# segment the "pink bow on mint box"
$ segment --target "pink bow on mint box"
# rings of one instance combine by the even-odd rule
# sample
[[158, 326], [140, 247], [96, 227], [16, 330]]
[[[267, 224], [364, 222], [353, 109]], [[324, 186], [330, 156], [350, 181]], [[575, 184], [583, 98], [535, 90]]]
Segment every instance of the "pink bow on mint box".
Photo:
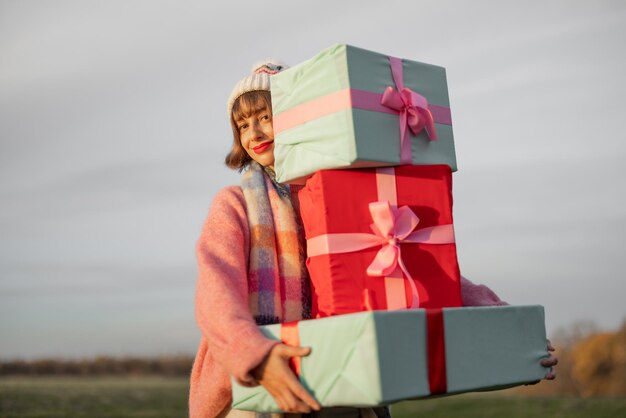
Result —
[[333, 254], [353, 252], [377, 246], [382, 246], [365, 272], [370, 276], [388, 276], [403, 277], [401, 273], [404, 273], [405, 280], [410, 284], [412, 297], [408, 308], [419, 308], [419, 297], [416, 285], [402, 259], [400, 243], [447, 244], [455, 242], [453, 224], [441, 225], [415, 230], [419, 222], [417, 215], [407, 206], [403, 206], [397, 209], [393, 208], [388, 201], [370, 202], [369, 207], [373, 222], [370, 226], [374, 234], [362, 233], [341, 233], [320, 235], [307, 240], [307, 251], [309, 257], [325, 254]]
[[383, 93], [381, 100], [381, 104], [399, 113], [400, 118], [401, 150], [401, 164], [411, 164], [412, 160], [411, 149], [411, 145], [407, 135], [407, 127], [410, 129], [413, 135], [417, 135], [422, 129], [426, 129], [426, 131], [430, 140], [436, 140], [437, 138], [433, 116], [429, 109], [427, 99], [423, 96], [404, 86], [402, 60], [394, 57], [389, 58], [393, 79], [397, 89], [395, 89], [391, 86], [387, 87]]

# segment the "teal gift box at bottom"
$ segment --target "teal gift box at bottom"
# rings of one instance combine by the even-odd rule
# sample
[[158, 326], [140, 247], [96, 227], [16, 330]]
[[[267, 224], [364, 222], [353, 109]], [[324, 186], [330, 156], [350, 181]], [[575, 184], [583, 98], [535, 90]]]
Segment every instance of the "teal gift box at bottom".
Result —
[[[297, 328], [298, 345], [312, 348], [311, 355], [300, 359], [298, 378], [323, 407], [349, 406], [364, 407], [383, 405], [407, 399], [446, 395], [472, 391], [496, 390], [540, 380], [549, 370], [540, 364], [541, 359], [548, 357], [543, 306], [501, 306], [364, 312], [304, 321], [289, 325]], [[281, 412], [273, 399], [262, 386], [243, 387], [233, 382], [233, 408], [261, 412]], [[285, 325], [278, 324], [259, 327], [268, 338], [281, 340], [281, 330]]]

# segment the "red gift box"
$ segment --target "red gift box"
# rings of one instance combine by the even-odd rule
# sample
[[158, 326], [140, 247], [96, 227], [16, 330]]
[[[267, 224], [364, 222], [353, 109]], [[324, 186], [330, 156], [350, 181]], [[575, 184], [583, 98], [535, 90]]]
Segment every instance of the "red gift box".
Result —
[[413, 166], [413, 165], [372, 169], [324, 170], [316, 172], [298, 193], [301, 214], [307, 240], [309, 256], [307, 260], [313, 291], [313, 317], [322, 317], [368, 310], [387, 310], [411, 307], [428, 308], [461, 307], [460, 276], [452, 227], [451, 169], [446, 165]]

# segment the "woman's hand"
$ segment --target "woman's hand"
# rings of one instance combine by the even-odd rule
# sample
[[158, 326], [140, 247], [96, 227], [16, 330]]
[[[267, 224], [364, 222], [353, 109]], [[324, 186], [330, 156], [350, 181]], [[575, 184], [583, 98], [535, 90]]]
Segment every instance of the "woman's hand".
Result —
[[548, 339], [547, 344], [547, 349], [549, 353], [549, 357], [542, 359], [541, 364], [542, 366], [551, 368], [550, 372], [545, 376], [545, 380], [554, 380], [556, 377], [556, 373], [554, 368], [558, 363], [558, 359], [554, 354], [550, 354], [556, 350], [551, 344], [551, 343]]
[[[550, 353], [556, 350], [551, 344], [551, 342], [547, 339], [547, 348], [549, 355], [547, 358], [543, 358], [540, 363], [544, 367], [550, 367], [550, 371], [545, 375], [544, 379], [549, 380], [553, 380], [557, 377], [554, 368], [558, 363], [558, 358]], [[528, 383], [525, 385], [535, 385], [541, 381], [533, 381], [535, 382]]]
[[272, 349], [260, 365], [255, 368], [253, 374], [257, 381], [267, 389], [276, 402], [279, 408], [285, 412], [304, 413], [310, 413], [312, 409], [317, 411], [321, 408], [319, 404], [300, 383], [288, 365], [290, 357], [303, 357], [309, 355], [311, 351], [311, 348], [295, 347], [283, 344], [277, 344]]

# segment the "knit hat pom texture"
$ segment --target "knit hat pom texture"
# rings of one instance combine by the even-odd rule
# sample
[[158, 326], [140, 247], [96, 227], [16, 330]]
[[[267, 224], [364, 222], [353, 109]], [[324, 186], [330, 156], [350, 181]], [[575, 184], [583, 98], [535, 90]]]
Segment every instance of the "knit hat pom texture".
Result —
[[288, 66], [280, 61], [275, 59], [268, 58], [268, 59], [258, 61], [253, 64], [250, 75], [239, 81], [234, 87], [228, 99], [227, 107], [228, 115], [230, 116], [232, 109], [232, 107], [236, 99], [245, 93], [252, 91], [260, 91], [258, 90], [270, 91], [270, 76], [288, 68]]

